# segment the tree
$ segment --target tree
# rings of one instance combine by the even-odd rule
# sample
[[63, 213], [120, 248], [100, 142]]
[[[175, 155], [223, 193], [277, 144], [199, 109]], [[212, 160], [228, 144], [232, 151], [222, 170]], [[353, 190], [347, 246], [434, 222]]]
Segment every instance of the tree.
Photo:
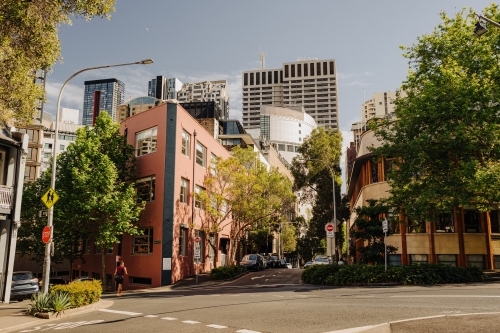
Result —
[[[135, 189], [135, 183], [125, 183], [117, 168], [124, 165], [129, 172], [134, 168], [127, 161], [133, 159], [133, 147], [127, 145], [125, 139], [119, 132], [119, 127], [106, 112], [101, 112], [93, 129], [87, 127], [77, 130], [77, 140], [58, 158], [58, 189], [61, 199], [60, 206], [62, 217], [70, 221], [87, 235], [87, 239], [94, 239], [96, 246], [100, 247], [102, 262], [102, 279], [105, 283], [105, 255], [107, 249], [120, 242], [120, 237], [125, 233], [136, 235], [140, 233], [136, 224], [144, 207], [144, 202], [139, 203]], [[122, 177], [126, 177], [127, 173], [122, 171]], [[109, 153], [113, 149], [117, 149], [113, 154]]]
[[[291, 171], [294, 178], [294, 191], [302, 190], [301, 201], [313, 203], [312, 216], [305, 238], [299, 244], [301, 257], [307, 258], [317, 253], [324, 253], [324, 247], [320, 241], [325, 238], [325, 224], [333, 220], [333, 192], [332, 175], [334, 175], [335, 183], [335, 196], [337, 219], [341, 221], [349, 217], [349, 211], [346, 200], [340, 200], [341, 178], [340, 161], [342, 142], [341, 133], [337, 130], [327, 130], [317, 127], [298, 149], [302, 158], [293, 160]], [[341, 252], [343, 238], [342, 233], [336, 232], [336, 246]]]
[[[404, 47], [405, 56], [409, 61], [409, 73], [401, 88], [395, 103], [396, 120], [385, 119], [374, 123], [373, 128], [381, 143], [379, 148], [373, 149], [376, 155], [386, 158], [393, 158], [393, 167], [390, 173], [391, 205], [401, 207], [404, 214], [416, 221], [434, 221], [441, 211], [450, 211], [454, 208], [472, 205], [483, 211], [497, 208], [500, 201], [500, 144], [499, 117], [500, 73], [499, 50], [500, 30], [494, 27], [486, 34], [479, 38], [474, 33], [475, 18], [472, 9], [450, 17], [441, 12], [442, 23], [431, 33], [418, 38], [417, 43], [409, 47]], [[484, 9], [485, 16], [498, 21], [500, 17], [498, 6], [494, 4]]]
[[115, 0], [70, 0], [48, 1], [0, 0], [0, 47], [2, 51], [0, 57], [0, 121], [9, 122], [14, 122], [19, 125], [30, 124], [35, 117], [36, 107], [38, 99], [43, 96], [43, 87], [34, 83], [36, 71], [42, 69], [48, 70], [60, 57], [60, 42], [58, 36], [58, 29], [61, 24], [71, 24], [70, 17], [83, 17], [88, 20], [94, 17], [108, 17], [114, 9]]
[[[367, 201], [369, 205], [365, 206], [357, 207], [356, 210], [357, 217], [354, 223], [355, 227], [355, 238], [363, 240], [364, 246], [358, 249], [361, 255], [360, 262], [367, 264], [383, 264], [385, 259], [384, 254], [385, 250], [384, 235], [382, 227], [382, 222], [388, 214], [390, 210], [390, 207], [382, 202], [372, 199]], [[387, 245], [387, 253], [394, 253], [398, 250], [395, 246]], [[388, 234], [391, 235], [390, 228]]]
[[[227, 225], [231, 225], [230, 261], [234, 263], [236, 251], [239, 247], [240, 242], [246, 231], [261, 229], [268, 226], [272, 223], [276, 224], [286, 219], [295, 201], [295, 197], [292, 191], [292, 184], [276, 169], [269, 170], [259, 160], [252, 148], [246, 148], [237, 147], [232, 150], [232, 156], [226, 159], [217, 161], [212, 172], [207, 174], [204, 181], [205, 191], [196, 195], [202, 202], [204, 209], [204, 223], [203, 228], [215, 235]], [[216, 241], [209, 244], [215, 249]]]
[[295, 251], [296, 249], [297, 244], [296, 229], [292, 224], [288, 223], [283, 223], [282, 226], [280, 235], [282, 248], [283, 253], [290, 253]]

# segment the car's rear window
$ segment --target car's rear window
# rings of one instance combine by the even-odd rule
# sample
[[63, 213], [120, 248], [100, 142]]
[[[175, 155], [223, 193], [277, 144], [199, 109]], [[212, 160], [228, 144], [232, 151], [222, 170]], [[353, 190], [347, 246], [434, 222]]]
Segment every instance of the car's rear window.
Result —
[[320, 262], [328, 262], [328, 259], [326, 258], [315, 258], [315, 261]]
[[33, 279], [34, 277], [32, 273], [19, 273], [17, 274], [13, 274], [13, 281], [28, 280]]

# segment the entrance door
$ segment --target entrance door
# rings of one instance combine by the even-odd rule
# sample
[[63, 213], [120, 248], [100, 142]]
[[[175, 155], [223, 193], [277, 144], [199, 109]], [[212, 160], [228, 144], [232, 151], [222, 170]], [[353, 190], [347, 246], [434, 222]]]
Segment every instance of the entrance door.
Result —
[[0, 300], [4, 301], [4, 296], [7, 272], [7, 261], [8, 255], [7, 257], [8, 251], [10, 234], [11, 222], [10, 220], [0, 220]]

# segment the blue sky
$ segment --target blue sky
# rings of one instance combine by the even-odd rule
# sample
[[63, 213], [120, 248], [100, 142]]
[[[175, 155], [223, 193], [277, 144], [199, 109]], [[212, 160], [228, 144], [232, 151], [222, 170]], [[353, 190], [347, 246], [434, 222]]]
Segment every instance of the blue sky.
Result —
[[55, 114], [55, 103], [62, 83], [76, 71], [87, 67], [130, 62], [151, 58], [156, 62], [151, 65], [121, 67], [84, 73], [72, 80], [63, 93], [62, 106], [83, 110], [83, 81], [114, 77], [126, 83], [126, 99], [147, 95], [147, 82], [157, 75], [179, 78], [183, 82], [224, 79], [228, 80], [230, 99], [230, 118], [241, 119], [241, 71], [260, 68], [259, 52], [266, 52], [266, 68], [279, 67], [285, 62], [314, 58], [336, 60], [338, 79], [339, 119], [345, 145], [352, 140], [350, 125], [360, 119], [360, 107], [364, 99], [370, 99], [373, 93], [397, 89], [405, 78], [408, 68], [399, 46], [414, 44], [419, 36], [430, 32], [440, 23], [439, 14], [442, 10], [451, 15], [469, 6], [479, 12], [492, 2], [487, 0], [423, 0], [417, 1], [395, 0], [319, 0], [299, 1], [295, 0], [251, 1], [217, 0], [208, 1], [118, 0], [111, 20], [95, 19], [88, 21], [74, 18], [72, 26], [65, 25], [60, 28], [60, 35], [63, 59], [53, 67], [46, 84], [48, 101], [44, 110]]

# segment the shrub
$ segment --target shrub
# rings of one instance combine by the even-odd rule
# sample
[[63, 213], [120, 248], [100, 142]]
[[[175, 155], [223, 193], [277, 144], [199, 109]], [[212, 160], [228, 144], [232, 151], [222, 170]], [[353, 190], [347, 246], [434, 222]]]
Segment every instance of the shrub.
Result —
[[50, 294], [52, 299], [52, 311], [58, 314], [70, 308], [71, 308], [71, 299], [69, 293], [59, 291], [52, 294]]
[[425, 285], [451, 283], [462, 283], [483, 281], [485, 276], [481, 269], [476, 267], [456, 267], [448, 265], [436, 264], [420, 264], [404, 266], [390, 266], [386, 272], [383, 265], [368, 266], [368, 265], [334, 265], [314, 265], [307, 268], [302, 274], [302, 279], [304, 283], [320, 285], [343, 286], [356, 285], [360, 285], [372, 283], [394, 283], [402, 285]]
[[39, 313], [47, 313], [52, 311], [51, 300], [51, 296], [49, 293], [43, 294], [45, 293], [39, 293], [35, 295], [33, 295], [33, 296], [27, 310], [28, 314], [33, 315], [35, 315]]
[[224, 266], [212, 269], [211, 273], [210, 274], [212, 279], [217, 280], [223, 280], [232, 278], [240, 275], [246, 272], [248, 272], [247, 271], [246, 267], [233, 265], [234, 266]]
[[64, 292], [68, 293], [71, 301], [71, 307], [79, 307], [94, 303], [98, 301], [101, 297], [102, 291], [101, 281], [97, 280], [91, 281], [75, 281], [70, 283], [66, 285], [59, 285], [53, 286], [50, 290], [51, 293]]

